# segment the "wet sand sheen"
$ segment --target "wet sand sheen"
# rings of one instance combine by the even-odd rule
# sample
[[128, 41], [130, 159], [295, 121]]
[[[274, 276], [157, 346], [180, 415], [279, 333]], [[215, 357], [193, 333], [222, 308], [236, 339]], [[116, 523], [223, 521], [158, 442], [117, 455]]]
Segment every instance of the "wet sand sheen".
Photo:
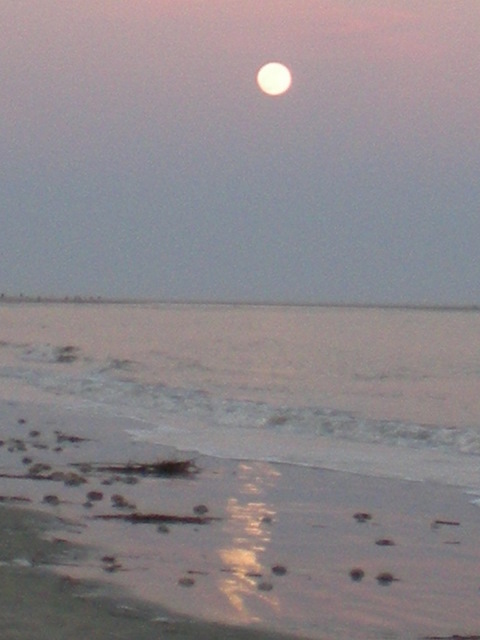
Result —
[[173, 637], [185, 640], [271, 640], [284, 637], [275, 633], [211, 624], [189, 618], [183, 618], [172, 613], [130, 598], [120, 590], [115, 591], [99, 583], [81, 581], [46, 570], [55, 566], [75, 564], [86, 557], [86, 552], [71, 545], [49, 542], [40, 535], [49, 529], [58, 527], [58, 522], [40, 514], [2, 506], [0, 510], [0, 521], [2, 532], [0, 547], [0, 575], [1, 579], [0, 624], [2, 640], [58, 640], [66, 638], [73, 640], [104, 640], [111, 637], [117, 640], [159, 640]]
[[[121, 472], [122, 464], [154, 461], [159, 455], [172, 455], [172, 451], [122, 443], [108, 419], [26, 405], [2, 406], [1, 473], [15, 477], [2, 479], [2, 498], [51, 513], [63, 526], [49, 534], [53, 551], [61, 538], [90, 549], [85, 557], [58, 569], [62, 577], [48, 577], [48, 601], [56, 612], [68, 604], [57, 601], [59, 585], [65, 586], [69, 602], [81, 580], [98, 580], [126, 589], [147, 604], [132, 612], [107, 603], [98, 626], [117, 623], [119, 615], [134, 615], [135, 637], [158, 638], [159, 621], [153, 624], [151, 611], [163, 606], [183, 615], [247, 627], [245, 638], [263, 628], [316, 638], [414, 638], [479, 634], [480, 626], [478, 608], [480, 593], [478, 534], [480, 530], [480, 510], [455, 488], [426, 483], [391, 480], [287, 465], [219, 460], [199, 456], [194, 460], [199, 472], [183, 477], [161, 477]], [[30, 525], [25, 536], [13, 535], [9, 541], [23, 542], [1, 569], [6, 581], [25, 579], [26, 607], [36, 592], [37, 567], [31, 567], [35, 545]], [[12, 637], [28, 638], [28, 630], [15, 637], [20, 620], [9, 606], [2, 612]], [[87, 608], [95, 599], [73, 598]], [[5, 524], [13, 512], [3, 509], [0, 516]], [[133, 514], [168, 516], [142, 520]], [[201, 637], [203, 627], [197, 622], [193, 636]], [[24, 560], [24, 567], [10, 563], [13, 558]], [[211, 627], [205, 637], [213, 638]]]

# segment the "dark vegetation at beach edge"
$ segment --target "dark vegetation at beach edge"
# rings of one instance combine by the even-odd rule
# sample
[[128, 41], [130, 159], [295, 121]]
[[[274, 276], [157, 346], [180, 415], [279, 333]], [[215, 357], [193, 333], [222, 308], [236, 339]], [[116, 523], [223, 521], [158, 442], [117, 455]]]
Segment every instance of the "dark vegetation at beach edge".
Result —
[[416, 311], [467, 311], [480, 312], [480, 304], [472, 303], [452, 303], [427, 301], [423, 302], [352, 301], [332, 300], [315, 301], [287, 300], [259, 300], [239, 299], [235, 300], [221, 299], [160, 298], [150, 297], [137, 298], [129, 297], [112, 297], [95, 295], [72, 295], [60, 296], [38, 295], [18, 295], [0, 294], [0, 304], [36, 303], [51, 304], [95, 304], [130, 305], [155, 304], [176, 305], [246, 306], [330, 308], [375, 309], [409, 310]]

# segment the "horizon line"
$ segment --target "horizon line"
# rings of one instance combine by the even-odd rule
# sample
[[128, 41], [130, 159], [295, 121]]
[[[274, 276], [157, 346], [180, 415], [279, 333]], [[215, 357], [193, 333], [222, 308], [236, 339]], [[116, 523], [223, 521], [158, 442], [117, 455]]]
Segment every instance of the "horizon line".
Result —
[[142, 297], [138, 298], [130, 297], [110, 297], [87, 295], [66, 295], [62, 296], [50, 295], [13, 295], [2, 293], [0, 297], [0, 304], [38, 303], [57, 304], [140, 304], [218, 306], [267, 306], [276, 307], [364, 308], [420, 310], [473, 311], [480, 311], [480, 304], [468, 303], [413, 302], [347, 301], [300, 301], [278, 300], [219, 299], [169, 298]]

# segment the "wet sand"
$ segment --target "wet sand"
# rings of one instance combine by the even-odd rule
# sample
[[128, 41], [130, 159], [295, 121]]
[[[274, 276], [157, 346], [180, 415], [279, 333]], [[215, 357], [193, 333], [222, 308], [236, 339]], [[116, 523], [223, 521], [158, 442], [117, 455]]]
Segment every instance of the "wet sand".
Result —
[[[2, 534], [0, 545], [0, 626], [2, 640], [83, 640], [88, 637], [94, 640], [117, 639], [159, 640], [173, 637], [184, 640], [271, 640], [288, 637], [264, 631], [207, 623], [192, 618], [179, 616], [174, 613], [129, 597], [125, 592], [101, 584], [72, 578], [66, 569], [84, 561], [88, 555], [86, 549], [79, 549], [61, 540], [49, 541], [41, 534], [57, 530], [58, 521], [29, 511], [1, 506], [0, 511], [0, 523]], [[64, 567], [65, 571], [59, 574], [59, 567]]]
[[[433, 483], [398, 480], [268, 463], [219, 460], [139, 443], [130, 446], [119, 436], [118, 419], [32, 404], [3, 403], [0, 413], [1, 524], [4, 532], [2, 547], [0, 623], [5, 638], [116, 637], [157, 638], [173, 634], [187, 638], [260, 638], [279, 637], [279, 632], [319, 639], [424, 638], [480, 635], [480, 546], [480, 510], [460, 488]], [[163, 477], [107, 470], [108, 465], [176, 458], [195, 460], [196, 473]], [[127, 520], [132, 514], [166, 516], [163, 520], [138, 525]], [[57, 573], [45, 572], [45, 565], [54, 566]]]

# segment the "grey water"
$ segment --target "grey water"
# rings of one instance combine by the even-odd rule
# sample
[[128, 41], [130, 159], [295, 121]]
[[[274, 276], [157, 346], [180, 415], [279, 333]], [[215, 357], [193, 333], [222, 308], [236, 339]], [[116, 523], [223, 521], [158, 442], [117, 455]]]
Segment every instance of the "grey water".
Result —
[[26, 303], [0, 305], [0, 376], [4, 390], [23, 401], [31, 398], [133, 419], [130, 437], [224, 457], [275, 460], [313, 466], [326, 466], [374, 474], [428, 478], [435, 459], [439, 469], [449, 469], [448, 482], [475, 485], [480, 452], [480, 313], [473, 310], [178, 304], [74, 304]]

